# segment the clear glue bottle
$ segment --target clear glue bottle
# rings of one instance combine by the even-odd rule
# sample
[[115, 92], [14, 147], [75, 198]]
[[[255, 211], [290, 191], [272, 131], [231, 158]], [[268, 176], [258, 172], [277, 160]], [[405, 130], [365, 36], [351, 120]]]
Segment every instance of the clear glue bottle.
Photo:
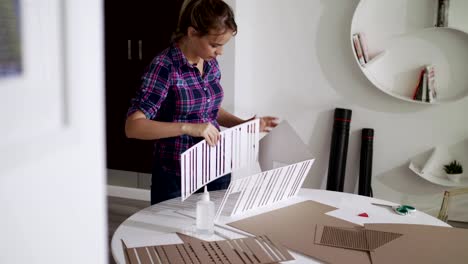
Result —
[[201, 196], [201, 199], [197, 202], [196, 207], [196, 223], [197, 233], [204, 235], [212, 235], [214, 232], [214, 217], [215, 213], [214, 202], [210, 201], [209, 194], [207, 190], [207, 186], [205, 186], [204, 192]]

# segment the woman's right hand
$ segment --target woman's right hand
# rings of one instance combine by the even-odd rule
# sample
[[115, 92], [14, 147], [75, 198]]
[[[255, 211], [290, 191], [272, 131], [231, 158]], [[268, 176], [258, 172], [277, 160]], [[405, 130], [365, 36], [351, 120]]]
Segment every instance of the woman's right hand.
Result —
[[210, 146], [215, 146], [218, 141], [220, 137], [220, 134], [217, 128], [210, 123], [206, 123], [187, 123], [182, 126], [182, 132], [193, 137], [203, 137], [207, 142]]

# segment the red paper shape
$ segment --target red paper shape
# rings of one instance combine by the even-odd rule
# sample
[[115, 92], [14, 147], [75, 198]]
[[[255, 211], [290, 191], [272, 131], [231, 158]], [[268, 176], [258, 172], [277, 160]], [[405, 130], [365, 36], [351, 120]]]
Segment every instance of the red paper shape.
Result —
[[360, 214], [357, 216], [364, 217], [369, 217], [367, 213], [366, 214], [365, 212]]

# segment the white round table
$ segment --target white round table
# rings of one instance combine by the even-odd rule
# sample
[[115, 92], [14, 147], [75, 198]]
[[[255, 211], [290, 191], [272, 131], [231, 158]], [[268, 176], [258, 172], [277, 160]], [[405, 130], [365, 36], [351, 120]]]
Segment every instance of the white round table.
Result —
[[[232, 217], [222, 215], [217, 222], [220, 226], [228, 228], [215, 227], [215, 234], [206, 240], [233, 239], [242, 237], [239, 233], [228, 231], [232, 227], [228, 227], [224, 224], [241, 219], [287, 206], [307, 200], [311, 200], [338, 208], [326, 214], [358, 224], [371, 223], [399, 223], [444, 226], [450, 227], [444, 222], [423, 212], [417, 211], [410, 215], [402, 216], [395, 214], [391, 209], [370, 204], [372, 203], [395, 204], [390, 202], [374, 198], [347, 193], [310, 189], [301, 189], [298, 196], [287, 201], [283, 201], [274, 205], [256, 209], [241, 216]], [[125, 242], [128, 247], [134, 247], [177, 243], [170, 234], [176, 232], [189, 233], [194, 232], [195, 205], [199, 194], [194, 194], [183, 203], [179, 197], [143, 209], [126, 219], [117, 229], [112, 238], [111, 245], [111, 251], [116, 263], [125, 263], [124, 253], [121, 240]], [[322, 262], [291, 251], [296, 260], [287, 263], [320, 263]], [[210, 192], [211, 199], [218, 205], [224, 195], [224, 191]], [[357, 216], [363, 212], [367, 213], [368, 217]], [[228, 199], [227, 208], [232, 205]]]

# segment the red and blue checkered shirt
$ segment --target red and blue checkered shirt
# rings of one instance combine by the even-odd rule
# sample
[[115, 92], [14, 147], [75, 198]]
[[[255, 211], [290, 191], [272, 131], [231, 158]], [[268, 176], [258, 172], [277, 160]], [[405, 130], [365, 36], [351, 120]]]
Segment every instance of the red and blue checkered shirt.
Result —
[[[167, 122], [203, 123], [210, 122], [219, 129], [219, 125], [216, 120], [223, 97], [223, 90], [220, 84], [221, 73], [216, 59], [204, 62], [204, 75], [202, 76], [197, 68], [189, 63], [176, 43], [172, 43], [171, 46], [156, 56], [146, 70], [141, 80], [141, 86], [136, 95], [132, 100], [127, 116], [138, 110], [142, 111], [148, 119]], [[173, 137], [155, 140], [154, 145], [153, 162], [166, 172], [180, 176], [180, 156], [186, 150], [204, 138], [196, 138], [186, 135], [176, 137]]]

